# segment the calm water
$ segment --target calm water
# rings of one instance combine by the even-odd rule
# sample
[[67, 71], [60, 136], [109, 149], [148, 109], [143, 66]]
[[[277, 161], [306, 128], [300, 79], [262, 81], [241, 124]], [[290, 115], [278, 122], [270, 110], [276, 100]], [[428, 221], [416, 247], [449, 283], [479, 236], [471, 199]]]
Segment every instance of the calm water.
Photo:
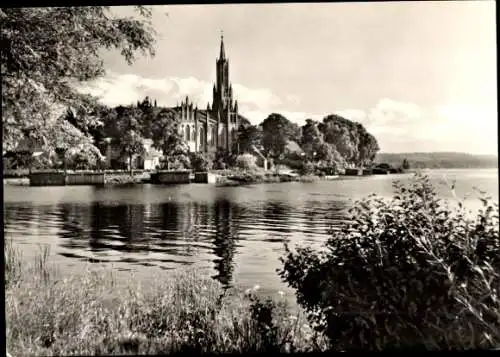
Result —
[[[22, 247], [24, 256], [29, 259], [36, 253], [39, 244], [48, 244], [51, 248], [51, 259], [57, 262], [63, 271], [78, 271], [88, 261], [113, 265], [116, 270], [133, 271], [148, 280], [182, 266], [194, 266], [225, 284], [246, 288], [258, 284], [266, 291], [287, 290], [279, 280], [275, 271], [280, 265], [278, 258], [283, 254], [284, 243], [313, 245], [317, 247], [328, 238], [327, 230], [342, 220], [351, 200], [360, 198], [373, 192], [389, 197], [392, 191], [391, 183], [395, 179], [408, 180], [409, 174], [355, 178], [309, 183], [289, 183], [231, 187], [216, 187], [200, 184], [173, 186], [144, 185], [132, 187], [112, 187], [100, 188], [87, 186], [51, 187], [25, 187], [4, 185], [4, 233]], [[462, 197], [467, 193], [472, 193], [475, 186], [486, 191], [498, 200], [498, 170], [436, 170], [429, 173], [442, 197], [452, 199], [451, 191], [443, 184], [443, 177], [450, 181], [456, 180], [456, 193]], [[477, 208], [477, 202], [470, 198], [466, 201], [472, 209]]]

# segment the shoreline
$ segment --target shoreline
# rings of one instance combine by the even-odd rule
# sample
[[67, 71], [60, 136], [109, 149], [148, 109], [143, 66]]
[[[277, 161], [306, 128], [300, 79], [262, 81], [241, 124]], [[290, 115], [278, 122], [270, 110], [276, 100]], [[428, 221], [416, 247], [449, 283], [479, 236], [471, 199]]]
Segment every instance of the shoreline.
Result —
[[[393, 173], [385, 175], [378, 174], [360, 175], [350, 175], [340, 174], [328, 176], [323, 176], [311, 174], [305, 175], [292, 175], [287, 173], [265, 172], [264, 171], [258, 172], [234, 170], [221, 175], [214, 171], [214, 174], [218, 176], [216, 184], [206, 184], [219, 187], [238, 186], [269, 183], [301, 182], [305, 183], [309, 182], [324, 181], [333, 181], [347, 177], [356, 177], [358, 178], [372, 176], [385, 176], [398, 175]], [[122, 173], [110, 173], [105, 182], [98, 185], [101, 186], [111, 186], [132, 185], [153, 184], [150, 177], [151, 173], [147, 174], [143, 173], [132, 176]], [[3, 185], [22, 186], [30, 186], [30, 181], [29, 176], [22, 176], [18, 177], [11, 177], [3, 178]], [[401, 174], [408, 174], [415, 173], [417, 170], [409, 170]], [[77, 184], [66, 184], [60, 186], [74, 186]], [[52, 186], [50, 185], [42, 185], [45, 186]]]

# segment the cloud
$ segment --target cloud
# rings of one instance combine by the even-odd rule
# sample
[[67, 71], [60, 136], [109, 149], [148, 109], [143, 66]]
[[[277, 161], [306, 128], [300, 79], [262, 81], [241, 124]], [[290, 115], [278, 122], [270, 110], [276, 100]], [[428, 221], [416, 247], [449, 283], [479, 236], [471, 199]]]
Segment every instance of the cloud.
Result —
[[[300, 110], [289, 110], [300, 104], [300, 97], [293, 94], [284, 95], [283, 99], [269, 89], [263, 88], [249, 88], [240, 84], [233, 84], [233, 90], [239, 105], [240, 112], [254, 124], [258, 124], [273, 112], [281, 114], [299, 125], [303, 125], [308, 117], [320, 122], [324, 116], [333, 113], [362, 124], [377, 138], [382, 151], [389, 152], [420, 151], [460, 151], [480, 153], [497, 153], [497, 108], [488, 110], [460, 103], [447, 103], [435, 108], [423, 108], [414, 103], [385, 98], [380, 99], [372, 108], [365, 109], [357, 108], [339, 109], [326, 113], [317, 113]], [[207, 103], [212, 101], [212, 93], [213, 83], [192, 77], [147, 78], [132, 74], [122, 74], [111, 72], [104, 77], [80, 87], [81, 90], [100, 97], [102, 102], [111, 106], [132, 104], [148, 96], [157, 100], [159, 105], [172, 106], [189, 96], [190, 100], [201, 108], [205, 108]]]
[[[213, 83], [192, 77], [183, 78], [177, 77], [161, 78], [157, 79], [147, 78], [133, 74], [122, 74], [110, 72], [103, 77], [79, 87], [81, 91], [100, 97], [101, 102], [111, 106], [131, 104], [143, 99], [147, 96], [157, 100], [159, 105], [172, 106], [189, 96], [190, 101], [201, 108], [205, 108], [207, 103], [212, 102], [213, 90]], [[282, 104], [282, 100], [268, 89], [262, 88], [249, 88], [240, 84], [233, 84], [233, 89], [240, 108], [245, 107], [251, 110], [270, 110]]]
[[372, 134], [376, 136], [383, 151], [391, 152], [416, 151], [461, 151], [473, 153], [495, 153], [497, 149], [497, 112], [463, 104], [455, 104], [451, 103], [431, 108], [422, 108], [416, 104], [385, 99], [382, 99], [373, 109], [369, 110], [366, 118], [363, 123]]

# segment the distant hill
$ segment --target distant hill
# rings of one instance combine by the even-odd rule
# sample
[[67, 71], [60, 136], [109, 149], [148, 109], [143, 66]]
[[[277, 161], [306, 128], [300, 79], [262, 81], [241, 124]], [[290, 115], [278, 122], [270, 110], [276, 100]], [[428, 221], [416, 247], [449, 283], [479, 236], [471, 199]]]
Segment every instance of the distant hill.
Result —
[[375, 160], [376, 163], [388, 163], [399, 167], [405, 158], [408, 160], [411, 168], [498, 168], [498, 157], [494, 155], [478, 155], [454, 152], [423, 152], [417, 153], [378, 153]]

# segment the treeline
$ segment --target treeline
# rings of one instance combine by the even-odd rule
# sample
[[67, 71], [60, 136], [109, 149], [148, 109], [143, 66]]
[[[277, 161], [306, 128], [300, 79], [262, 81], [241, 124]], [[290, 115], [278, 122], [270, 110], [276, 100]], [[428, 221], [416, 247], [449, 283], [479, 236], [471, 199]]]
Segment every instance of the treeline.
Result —
[[[179, 134], [180, 114], [178, 109], [158, 106], [147, 97], [136, 105], [109, 107], [102, 105], [95, 105], [90, 112], [85, 113], [86, 120], [81, 119], [82, 114], [69, 108], [58, 120], [67, 123], [77, 130], [81, 136], [90, 138], [93, 145], [56, 147], [55, 154], [38, 164], [44, 167], [61, 167], [64, 160], [66, 167], [85, 169], [96, 168], [106, 151], [106, 147], [111, 144], [118, 156], [122, 166], [132, 162], [133, 157], [145, 154], [144, 139], [151, 139], [153, 148], [160, 151], [163, 155], [159, 168], [190, 168], [199, 169], [216, 168], [220, 169], [236, 165], [238, 154], [250, 153], [255, 154], [255, 148], [276, 164], [283, 164], [295, 169], [303, 169], [306, 164], [314, 166], [341, 168], [349, 166], [369, 166], [373, 161], [379, 148], [376, 140], [361, 124], [350, 121], [337, 115], [328, 115], [320, 122], [308, 119], [302, 127], [293, 123], [281, 114], [272, 113], [258, 125], [251, 125], [247, 119], [241, 116], [236, 140], [233, 144], [231, 155], [221, 148], [208, 154], [194, 154], [190, 152], [182, 134]], [[198, 115], [206, 115], [205, 111], [200, 110]], [[61, 160], [61, 152], [66, 159]]]
[[308, 118], [305, 124], [301, 127], [291, 122], [281, 114], [272, 113], [260, 124], [255, 126], [251, 125], [241, 127], [238, 134], [238, 142], [240, 150], [252, 152], [252, 148], [255, 147], [262, 151], [265, 156], [272, 159], [277, 163], [282, 163], [294, 166], [307, 162], [323, 166], [345, 167], [350, 166], [367, 166], [371, 165], [379, 148], [377, 141], [360, 123], [353, 122], [337, 115], [328, 115], [320, 122]]
[[[155, 55], [156, 34], [151, 25], [151, 9], [138, 5], [135, 18], [121, 17], [108, 7], [0, 8], [2, 23], [1, 40], [4, 45], [1, 52], [2, 88], [2, 119], [4, 166], [26, 166], [44, 168], [69, 164], [77, 168], [92, 168], [100, 165], [103, 159], [103, 151], [109, 137], [123, 157], [129, 159], [144, 152], [143, 138], [152, 139], [153, 146], [164, 153], [164, 165], [189, 166], [186, 144], [176, 131], [178, 117], [174, 109], [142, 104], [109, 108], [98, 103], [96, 98], [77, 91], [78, 85], [98, 78], [106, 72], [100, 57], [103, 49], [119, 51], [130, 65], [139, 54]], [[307, 121], [301, 128], [279, 114], [270, 114], [259, 126], [252, 126], [243, 117], [236, 144], [236, 152], [252, 151], [254, 145], [275, 161], [344, 166], [370, 164], [378, 150], [377, 142], [361, 125], [335, 115], [326, 116], [322, 122]], [[213, 157], [194, 158], [197, 162], [230, 163], [234, 158], [219, 150]], [[44, 153], [33, 158], [33, 152]], [[6, 154], [14, 154], [9, 159], [5, 159]]]
[[430, 169], [445, 168], [449, 169], [454, 168], [498, 168], [498, 157], [494, 155], [476, 155], [464, 153], [452, 152], [437, 152], [421, 153], [415, 152], [413, 153], [379, 153], [376, 157], [376, 161], [397, 165], [401, 163], [404, 159], [408, 160], [410, 167], [415, 168], [428, 168]]

